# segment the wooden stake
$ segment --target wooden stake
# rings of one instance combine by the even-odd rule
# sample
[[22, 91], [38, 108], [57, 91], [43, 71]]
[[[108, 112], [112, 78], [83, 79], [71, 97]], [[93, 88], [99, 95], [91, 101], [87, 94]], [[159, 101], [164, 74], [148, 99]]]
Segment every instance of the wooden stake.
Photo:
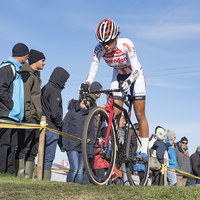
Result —
[[[40, 133], [39, 140], [38, 155], [37, 173], [37, 178], [38, 180], [42, 180], [43, 170], [43, 163], [44, 151], [45, 135], [45, 129], [40, 129], [41, 132]], [[46, 124], [46, 116], [42, 116], [41, 119], [40, 125], [41, 123], [41, 125]]]

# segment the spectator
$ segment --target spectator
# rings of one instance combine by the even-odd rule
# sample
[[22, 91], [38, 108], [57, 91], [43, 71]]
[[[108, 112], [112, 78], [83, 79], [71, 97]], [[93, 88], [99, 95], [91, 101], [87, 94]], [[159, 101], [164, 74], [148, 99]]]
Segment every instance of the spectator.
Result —
[[[90, 92], [89, 96], [90, 95], [92, 102], [91, 100], [91, 104], [90, 109], [91, 109], [97, 106], [96, 101], [99, 97], [100, 99], [101, 93], [93, 93], [91, 94]], [[102, 90], [103, 87], [102, 86], [99, 82], [93, 82], [90, 87], [90, 88], [89, 92], [94, 91]], [[90, 181], [86, 173], [85, 169], [84, 168], [83, 183], [89, 183]], [[77, 100], [72, 99], [69, 106], [70, 108], [74, 108], [75, 107], [75, 103], [79, 101]], [[91, 168], [93, 167], [94, 159], [94, 155], [91, 155], [91, 157], [89, 159], [90, 166]], [[98, 123], [98, 116], [95, 116], [95, 127], [97, 127]], [[78, 97], [81, 98], [81, 95]]]
[[[12, 57], [9, 57], [8, 60], [0, 65], [0, 119], [7, 120], [15, 122], [22, 122], [24, 115], [24, 90], [23, 81], [21, 75], [16, 71], [19, 71], [23, 63], [27, 60], [29, 52], [28, 48], [25, 44], [21, 43], [17, 43], [12, 50]], [[12, 129], [0, 128], [0, 172], [9, 173], [14, 174], [15, 170], [15, 151], [17, 144], [17, 129]]]
[[[109, 168], [109, 163], [105, 160], [107, 159], [102, 159], [99, 153], [100, 148], [98, 148], [95, 150], [95, 154], [93, 167], [95, 176], [96, 176], [100, 179], [103, 178], [104, 175], [106, 170]], [[101, 130], [101, 138], [100, 136], [99, 141], [98, 145], [99, 145], [103, 142], [104, 144], [107, 130], [107, 127], [103, 127]]]
[[[43, 70], [45, 63], [45, 57], [43, 53], [36, 50], [31, 49], [28, 60], [29, 60], [29, 64], [26, 63], [22, 65], [21, 69], [20, 69], [24, 84], [25, 98], [25, 115], [23, 121], [25, 123], [40, 124], [41, 114], [42, 114], [41, 99], [41, 88], [40, 90], [41, 83], [40, 74], [39, 70]], [[19, 129], [18, 134], [18, 145], [15, 157], [16, 158], [15, 163], [16, 171], [16, 175], [19, 177], [32, 178], [35, 162], [35, 158], [38, 152], [39, 134], [39, 129]]]
[[[186, 137], [182, 137], [180, 142], [176, 143], [174, 150], [176, 155], [177, 163], [177, 169], [183, 171], [187, 173], [190, 173], [191, 169], [190, 164], [190, 160], [188, 150], [187, 143], [188, 145], [188, 139]], [[178, 174], [176, 175], [177, 179], [177, 186], [185, 186], [187, 181], [187, 177], [183, 175]]]
[[[64, 88], [65, 84], [69, 77], [70, 76], [68, 72], [64, 69], [60, 67], [56, 67], [52, 73], [50, 77], [49, 81], [42, 89], [41, 101], [42, 105], [42, 110], [45, 117], [46, 115], [46, 121], [48, 125], [47, 127], [57, 130], [62, 130], [63, 122], [62, 120], [63, 114], [62, 99], [61, 92]], [[50, 180], [51, 178], [51, 169], [53, 161], [55, 157], [56, 148], [58, 143], [59, 135], [46, 129], [45, 134], [45, 142], [44, 163], [43, 168], [44, 170], [43, 175], [43, 179], [46, 180]]]
[[[158, 169], [154, 168], [151, 168], [152, 174], [152, 185], [158, 185], [163, 186], [164, 184], [164, 177], [161, 173], [160, 171], [162, 163], [163, 164], [168, 164], [168, 156], [167, 151], [166, 151], [169, 145], [170, 144], [165, 144], [164, 142], [166, 138], [166, 132], [164, 128], [160, 126], [157, 126], [155, 129], [155, 134], [157, 137], [157, 139], [153, 145], [151, 149], [151, 157], [157, 159], [158, 163], [159, 164]], [[150, 159], [150, 162], [154, 161]], [[150, 163], [150, 166], [152, 166], [152, 163]]]
[[[169, 167], [171, 167], [177, 169], [177, 164], [176, 155], [174, 151], [174, 142], [176, 138], [176, 134], [173, 131], [167, 130], [167, 140], [166, 138], [165, 143], [169, 143], [167, 142], [172, 141], [172, 146], [169, 146], [168, 149], [169, 162]], [[176, 177], [176, 173], [175, 172], [167, 171], [167, 180], [169, 185], [171, 186], [175, 186], [177, 183]], [[175, 170], [171, 169], [169, 170], [173, 170], [173, 171]]]
[[[90, 92], [95, 91], [102, 90], [103, 89], [102, 85], [98, 82], [93, 82], [90, 87], [90, 91], [89, 89]], [[91, 107], [92, 105], [92, 108], [97, 106], [96, 101], [99, 97], [100, 99], [101, 93], [93, 93], [95, 94], [90, 94], [90, 95], [94, 101], [93, 100]]]
[[[61, 137], [60, 145], [61, 151], [66, 151], [69, 160], [70, 168], [69, 172], [67, 176], [67, 182], [69, 182], [82, 183], [83, 179], [84, 166], [82, 156], [82, 149], [81, 142], [67, 137]], [[70, 109], [67, 113], [64, 119], [63, 132], [64, 132], [79, 138], [82, 138], [82, 133], [85, 120], [89, 112], [89, 110], [82, 99], [81, 98], [77, 104], [76, 104], [75, 108]], [[91, 98], [88, 95], [87, 99], [87, 103], [89, 107], [90, 106], [92, 102]], [[94, 135], [94, 127], [92, 128], [91, 126], [91, 135]], [[94, 155], [94, 152], [91, 152], [91, 155]], [[92, 138], [90, 138], [91, 140], [92, 142]]]
[[[194, 153], [190, 156], [191, 170], [191, 174], [192, 174], [200, 178], [200, 146], [198, 146], [195, 153]], [[190, 179], [189, 183], [190, 182], [189, 186], [190, 185], [196, 186], [195, 185], [195, 184], [199, 186], [200, 186], [200, 179]]]

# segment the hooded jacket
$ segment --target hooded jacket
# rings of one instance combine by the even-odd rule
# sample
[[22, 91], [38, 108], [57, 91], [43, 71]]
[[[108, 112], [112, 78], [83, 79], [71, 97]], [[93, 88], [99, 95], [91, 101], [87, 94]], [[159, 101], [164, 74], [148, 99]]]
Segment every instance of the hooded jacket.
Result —
[[20, 70], [22, 64], [20, 63], [12, 57], [9, 57], [7, 61], [13, 63], [15, 67], [14, 68], [12, 64], [5, 63], [1, 65], [0, 66], [0, 118], [10, 118], [18, 122], [22, 122], [24, 115], [24, 87], [22, 78], [20, 74], [15, 72]]
[[64, 69], [60, 67], [56, 67], [52, 73], [50, 77], [49, 81], [42, 89], [41, 99], [43, 116], [46, 116], [46, 121], [49, 127], [53, 129], [61, 129], [63, 124], [62, 118], [63, 114], [62, 99], [61, 92], [64, 88], [65, 84], [69, 77], [70, 76], [68, 72]]
[[24, 121], [29, 122], [31, 122], [33, 119], [34, 118], [38, 121], [40, 121], [42, 113], [41, 98], [41, 90], [40, 86], [41, 86], [40, 72], [37, 70], [32, 69], [28, 63], [24, 63], [26, 64], [23, 64], [20, 71], [21, 73], [22, 79], [23, 77], [25, 96], [25, 106]]

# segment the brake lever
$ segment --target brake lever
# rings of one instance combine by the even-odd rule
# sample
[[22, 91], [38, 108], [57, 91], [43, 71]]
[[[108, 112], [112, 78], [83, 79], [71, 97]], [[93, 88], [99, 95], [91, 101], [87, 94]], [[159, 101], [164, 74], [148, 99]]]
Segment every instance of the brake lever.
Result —
[[89, 105], [87, 103], [86, 93], [87, 94], [86, 92], [82, 92], [83, 98], [84, 99], [82, 99], [84, 103], [87, 108], [88, 109], [89, 109]]
[[123, 91], [122, 85], [124, 81], [120, 80], [119, 83], [119, 88], [120, 92], [124, 92]]

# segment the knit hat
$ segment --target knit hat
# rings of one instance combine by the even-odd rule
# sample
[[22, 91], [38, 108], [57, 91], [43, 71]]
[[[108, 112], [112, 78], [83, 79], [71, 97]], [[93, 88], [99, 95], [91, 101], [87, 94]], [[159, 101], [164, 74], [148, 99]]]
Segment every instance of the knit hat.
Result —
[[90, 91], [93, 91], [100, 90], [104, 87], [98, 82], [93, 82], [90, 87]]
[[29, 54], [29, 50], [27, 46], [25, 44], [21, 43], [18, 43], [13, 47], [12, 52], [12, 57], [19, 57], [24, 56], [28, 54]]
[[32, 48], [29, 54], [29, 59], [28, 57], [29, 65], [30, 65], [42, 59], [45, 59], [45, 57], [43, 53], [33, 49]]
[[181, 142], [186, 141], [188, 142], [188, 140], [185, 136], [181, 138]]
[[168, 128], [167, 133], [167, 137], [171, 140], [176, 137], [176, 135], [172, 130], [171, 132]]

